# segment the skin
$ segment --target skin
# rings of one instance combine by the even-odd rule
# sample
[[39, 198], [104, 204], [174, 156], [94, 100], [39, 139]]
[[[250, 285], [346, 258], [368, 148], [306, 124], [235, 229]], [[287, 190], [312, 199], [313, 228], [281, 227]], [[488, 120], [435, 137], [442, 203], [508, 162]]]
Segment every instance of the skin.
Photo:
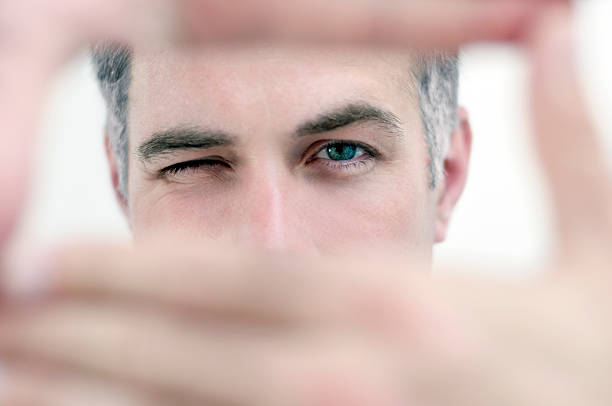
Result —
[[[0, 404], [56, 406], [89, 405], [155, 406], [170, 405], [387, 405], [466, 406], [500, 404], [525, 405], [609, 405], [612, 401], [609, 380], [612, 373], [612, 322], [609, 269], [612, 234], [612, 190], [574, 68], [569, 9], [548, 5], [532, 20], [524, 40], [532, 64], [531, 98], [536, 140], [557, 217], [559, 246], [540, 279], [509, 284], [482, 280], [431, 279], [408, 271], [428, 268], [414, 257], [362, 250], [320, 258], [230, 246], [164, 239], [134, 249], [90, 245], [53, 250], [53, 255], [33, 263], [31, 255], [4, 262], [0, 322], [0, 357], [3, 361]], [[26, 97], [1, 124], [5, 130], [25, 127], [35, 117]], [[27, 139], [16, 138], [7, 162], [12, 163]], [[20, 67], [32, 87], [46, 77]], [[8, 194], [5, 201], [18, 203], [21, 196]], [[416, 5], [411, 18], [426, 17]], [[39, 67], [49, 60], [38, 54]], [[6, 181], [5, 190], [20, 183]], [[452, 37], [460, 22], [446, 33]], [[2, 205], [3, 215], [14, 205]]]
[[[166, 51], [154, 53], [135, 52], [133, 82], [131, 87], [130, 124], [129, 200], [125, 204], [133, 233], [137, 241], [153, 234], [171, 233], [223, 241], [277, 251], [298, 251], [318, 255], [358, 245], [379, 244], [430, 257], [433, 243], [443, 240], [451, 211], [465, 184], [471, 140], [469, 126], [463, 114], [459, 129], [452, 136], [451, 153], [445, 163], [448, 174], [436, 190], [429, 187], [429, 160], [408, 57], [400, 54], [363, 51], [248, 47], [235, 49], [207, 49], [196, 52]], [[181, 148], [181, 143], [144, 159], [138, 148], [161, 132], [179, 127], [226, 134], [233, 145], [208, 148]], [[323, 117], [351, 106], [367, 106], [392, 114], [396, 122], [386, 124], [374, 119], [362, 120], [330, 130], [329, 125], [302, 135], [297, 134], [303, 125], [321, 122]], [[358, 142], [361, 149], [347, 159], [333, 161], [326, 150], [328, 142]], [[160, 170], [185, 162], [213, 158], [215, 163], [161, 176]], [[116, 166], [110, 165], [116, 181]]]

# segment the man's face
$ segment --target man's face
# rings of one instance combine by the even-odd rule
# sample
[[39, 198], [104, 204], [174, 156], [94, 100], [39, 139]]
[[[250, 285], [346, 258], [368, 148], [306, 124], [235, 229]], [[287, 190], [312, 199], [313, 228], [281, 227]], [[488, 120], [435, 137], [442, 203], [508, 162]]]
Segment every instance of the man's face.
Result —
[[389, 243], [429, 255], [436, 236], [436, 220], [439, 192], [429, 188], [429, 159], [408, 57], [369, 51], [305, 50], [236, 47], [193, 51], [167, 51], [152, 53], [135, 53], [130, 101], [129, 218], [136, 240], [159, 232], [178, 232], [194, 237], [203, 237], [255, 245], [263, 249], [325, 252], [354, 245]]

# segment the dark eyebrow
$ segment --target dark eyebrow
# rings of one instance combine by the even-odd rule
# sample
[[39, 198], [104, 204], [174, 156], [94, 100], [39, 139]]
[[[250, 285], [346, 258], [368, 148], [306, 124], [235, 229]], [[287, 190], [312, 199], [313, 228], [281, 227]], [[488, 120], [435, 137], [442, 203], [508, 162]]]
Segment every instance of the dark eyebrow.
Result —
[[384, 130], [395, 135], [403, 135], [404, 131], [401, 121], [398, 116], [391, 112], [371, 105], [364, 102], [362, 103], [353, 103], [330, 112], [322, 114], [314, 120], [301, 125], [295, 133], [298, 137], [319, 134], [328, 132], [360, 122], [372, 122], [379, 126]]
[[[215, 147], [233, 145], [233, 137], [226, 133], [211, 130], [198, 126], [181, 126], [159, 131], [151, 136], [137, 148], [138, 157], [143, 161], [148, 161], [160, 156], [180, 150], [197, 149], [207, 149]], [[323, 113], [313, 120], [299, 126], [295, 133], [298, 137], [325, 133], [360, 122], [369, 122], [374, 123], [393, 135], [404, 135], [404, 130], [401, 121], [398, 116], [391, 112], [364, 102], [360, 103], [352, 103], [327, 113]]]
[[192, 149], [207, 149], [220, 146], [233, 145], [232, 137], [225, 133], [213, 131], [197, 126], [191, 126], [189, 127], [176, 127], [156, 132], [146, 141], [139, 146], [137, 150], [139, 158], [144, 161], [150, 160], [164, 154], [168, 154], [174, 151]]

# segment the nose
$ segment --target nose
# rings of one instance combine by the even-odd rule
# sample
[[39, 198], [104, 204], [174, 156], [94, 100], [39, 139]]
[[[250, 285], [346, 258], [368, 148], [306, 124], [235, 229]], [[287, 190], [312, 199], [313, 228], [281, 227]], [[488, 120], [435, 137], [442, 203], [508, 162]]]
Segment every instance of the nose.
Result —
[[260, 172], [245, 180], [241, 199], [244, 203], [240, 206], [244, 213], [238, 215], [240, 223], [240, 238], [245, 244], [269, 251], [311, 251], [315, 248], [304, 226], [306, 224], [300, 213], [298, 189], [288, 175], [284, 174], [279, 170], [269, 170]]

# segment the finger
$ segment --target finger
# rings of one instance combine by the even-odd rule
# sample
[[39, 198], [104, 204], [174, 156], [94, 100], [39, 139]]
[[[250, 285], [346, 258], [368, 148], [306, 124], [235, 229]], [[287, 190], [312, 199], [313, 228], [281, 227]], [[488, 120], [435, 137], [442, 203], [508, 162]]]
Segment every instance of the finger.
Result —
[[425, 47], [454, 47], [467, 41], [484, 40], [507, 40], [515, 37], [520, 31], [526, 20], [542, 1], [470, 0], [428, 0], [390, 1], [368, 0], [356, 1], [295, 0], [288, 2], [273, 0], [249, 0], [240, 2], [184, 0], [177, 3], [181, 24], [187, 34], [199, 38], [264, 38], [357, 43], [382, 43], [390, 45]]
[[125, 307], [98, 306], [82, 303], [68, 303], [48, 307], [44, 310], [10, 314], [4, 313], [0, 320], [0, 354], [15, 361], [30, 360], [38, 363], [51, 365], [60, 370], [73, 370], [80, 374], [91, 374], [102, 380], [118, 381], [128, 386], [136, 386], [164, 394], [175, 394], [178, 398], [190, 394], [197, 397], [200, 402], [213, 400], [208, 396], [231, 391], [230, 378], [240, 378], [239, 371], [248, 371], [247, 357], [250, 353], [247, 341], [241, 346], [235, 345], [236, 338], [226, 337], [222, 340], [218, 334], [198, 335], [195, 327], [186, 322], [180, 323], [159, 313], [135, 312]]
[[[170, 399], [163, 400], [158, 396], [142, 393], [132, 388], [124, 387], [115, 383], [105, 382], [92, 376], [65, 371], [55, 370], [47, 366], [34, 365], [30, 363], [15, 362], [4, 364], [0, 386], [0, 403], [4, 406], [23, 406], [27, 405], [44, 406], [167, 406], [178, 404]], [[184, 400], [180, 404], [189, 405]]]
[[563, 0], [412, 0], [408, 1], [378, 0], [349, 1], [345, 0], [293, 0], [289, 2], [276, 0], [245, 0], [229, 2], [222, 0], [176, 0], [84, 1], [65, 0], [54, 7], [63, 20], [87, 39], [115, 36], [128, 39], [158, 37], [169, 34], [174, 38], [205, 40], [247, 39], [299, 40], [370, 44], [379, 43], [421, 47], [454, 47], [467, 41], [488, 40], [510, 40], [519, 35], [526, 22], [541, 5], [553, 2], [567, 3]]
[[46, 92], [47, 85], [60, 63], [66, 56], [66, 36], [45, 21], [44, 5], [56, 2], [42, 2], [40, 11], [29, 2], [1, 2], [0, 7], [0, 88], [0, 132], [2, 138], [2, 158], [0, 162], [0, 188], [2, 197], [0, 201], [0, 250], [4, 249], [15, 227], [23, 208], [28, 188], [31, 157], [34, 153], [33, 142], [38, 129], [38, 118]]
[[[25, 199], [27, 186], [24, 180], [29, 169], [28, 157], [36, 129], [36, 124], [32, 119], [38, 111], [42, 94], [40, 80], [30, 78], [22, 81], [16, 80], [10, 71], [8, 65], [3, 64], [0, 68], [0, 118], [0, 130], [4, 135], [3, 141], [5, 152], [3, 157], [0, 161], [0, 188], [2, 195], [0, 203], [0, 249], [4, 247], [15, 226]], [[20, 67], [26, 70], [32, 66]]]
[[571, 18], [566, 10], [555, 9], [543, 16], [534, 33], [531, 42], [531, 50], [534, 62], [532, 82], [532, 98], [537, 144], [550, 185], [554, 203], [557, 209], [560, 232], [560, 246], [562, 254], [570, 256], [574, 253], [593, 252], [593, 247], [602, 248], [607, 252], [612, 236], [612, 196], [607, 168], [584, 98], [577, 74], [574, 58], [574, 42], [571, 31]]
[[388, 335], [392, 339], [435, 340], [444, 324], [439, 315], [439, 308], [424, 275], [428, 268], [416, 260], [385, 252], [379, 255], [341, 255], [333, 259], [316, 260], [294, 256], [269, 255], [244, 251], [237, 255], [235, 249], [209, 246], [209, 253], [202, 248], [173, 242], [171, 251], [166, 245], [154, 245], [134, 251], [108, 248], [88, 249], [69, 249], [46, 260], [44, 264], [9, 268], [5, 274], [3, 295], [14, 302], [52, 298], [86, 297], [122, 302], [142, 302], [173, 309], [200, 317], [217, 317], [294, 326], [322, 325], [349, 326]]
[[40, 312], [0, 317], [0, 353], [16, 361], [28, 359], [52, 365], [57, 369], [70, 368], [80, 374], [92, 374], [102, 379], [142, 388], [152, 393], [171, 394], [206, 404], [265, 405], [310, 405], [331, 384], [340, 384], [356, 405], [394, 405], [388, 398], [394, 391], [387, 387], [391, 379], [386, 373], [396, 373], [392, 357], [365, 341], [361, 342], [348, 336], [273, 336], [254, 329], [246, 330], [216, 327], [209, 324], [208, 328], [184, 321], [166, 318], [158, 314], [133, 311], [127, 308], [96, 307], [73, 303], [56, 306]]

